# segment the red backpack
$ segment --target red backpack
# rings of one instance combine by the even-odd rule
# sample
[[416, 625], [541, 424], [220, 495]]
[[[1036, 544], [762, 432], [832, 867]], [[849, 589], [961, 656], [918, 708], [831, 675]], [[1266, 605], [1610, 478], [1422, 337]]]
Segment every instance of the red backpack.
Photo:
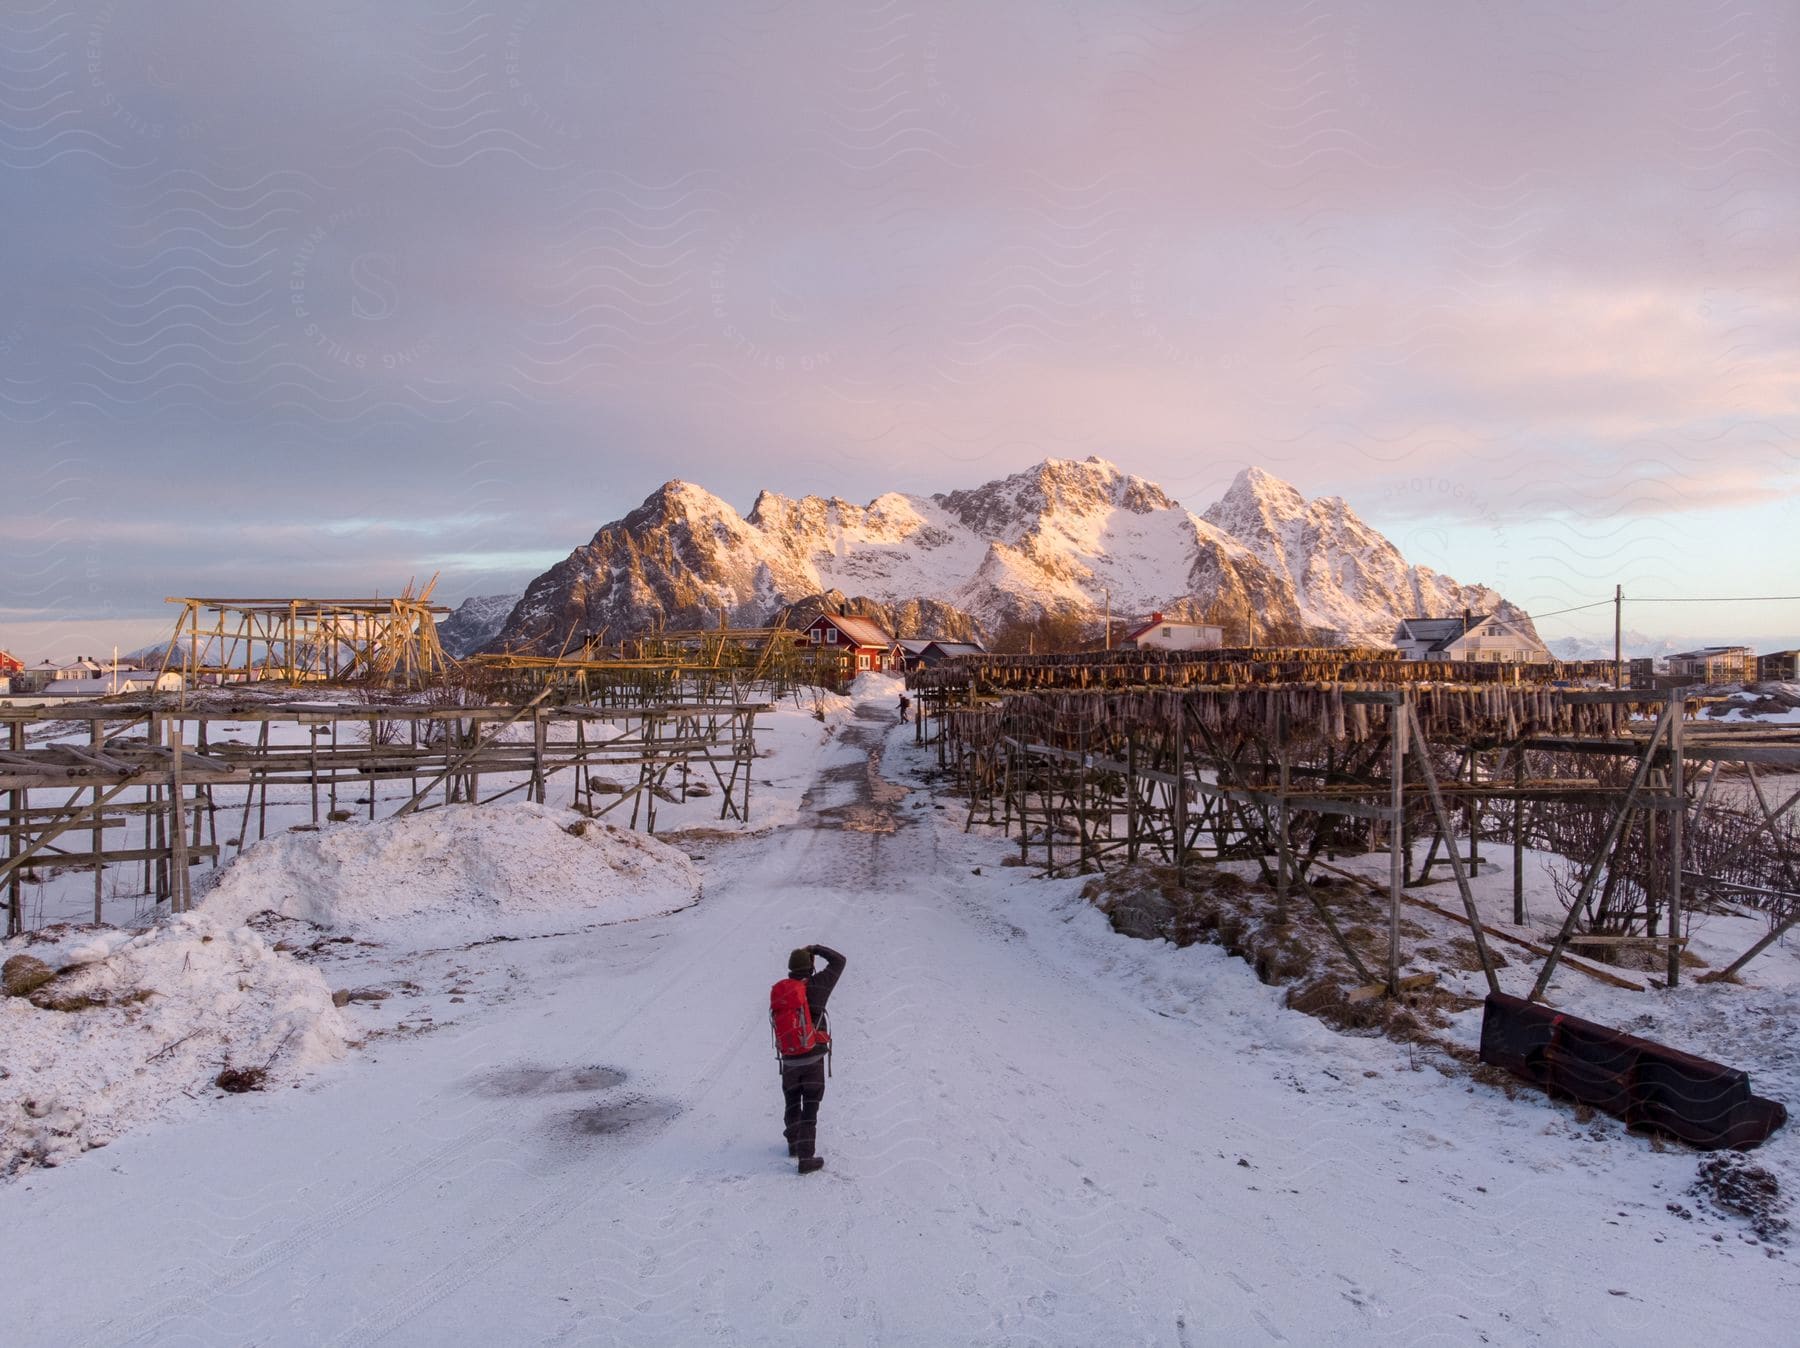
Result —
[[803, 978], [786, 978], [772, 985], [770, 996], [770, 1017], [777, 1053], [785, 1057], [801, 1056], [819, 1049], [829, 1049], [830, 1037], [823, 1027], [814, 1024], [807, 999], [807, 984]]

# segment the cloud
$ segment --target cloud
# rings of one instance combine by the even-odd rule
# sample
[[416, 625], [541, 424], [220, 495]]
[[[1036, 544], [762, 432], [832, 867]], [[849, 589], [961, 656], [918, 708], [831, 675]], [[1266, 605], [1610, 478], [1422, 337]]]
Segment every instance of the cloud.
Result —
[[592, 5], [572, 0], [269, 7], [58, 0], [0, 22], [12, 49], [36, 53], [1, 117], [0, 452], [15, 475], [0, 557], [23, 608], [138, 612], [167, 592], [391, 587], [444, 561], [446, 593], [507, 587], [678, 472], [746, 505], [761, 486], [857, 495], [961, 486], [1050, 454], [1104, 453], [1200, 507], [1248, 461], [1402, 518], [1449, 509], [1478, 520], [1629, 516], [1672, 538], [1685, 511], [1792, 494], [1800, 283], [1788, 256], [1800, 210], [1792, 111], [1800, 80], [1800, 16], [1774, 3], [1707, 12], [1668, 2], [1618, 12], [1413, 3], [1345, 8], [1000, 0], [992, 5]]

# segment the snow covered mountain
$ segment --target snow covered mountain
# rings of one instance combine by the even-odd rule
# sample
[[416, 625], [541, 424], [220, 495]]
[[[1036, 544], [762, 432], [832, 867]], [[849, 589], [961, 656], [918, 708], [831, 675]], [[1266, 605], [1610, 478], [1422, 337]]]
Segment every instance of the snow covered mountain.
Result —
[[1413, 566], [1337, 497], [1308, 502], [1290, 485], [1254, 467], [1240, 474], [1224, 498], [1197, 516], [1155, 485], [1096, 457], [1078, 462], [1054, 459], [976, 488], [929, 496], [888, 493], [862, 506], [836, 497], [787, 498], [765, 490], [746, 517], [698, 485], [673, 480], [531, 583], [497, 634], [496, 643], [517, 648], [558, 647], [570, 632], [621, 635], [655, 626], [680, 627], [763, 623], [783, 607], [838, 593], [921, 623], [920, 635], [949, 635], [956, 625], [989, 637], [1007, 624], [1048, 614], [1098, 618], [1109, 596], [1115, 618], [1130, 619], [1155, 611], [1222, 622], [1229, 640], [1301, 639], [1310, 627], [1386, 642], [1398, 617], [1500, 608], [1516, 613], [1496, 592]]
[[1253, 466], [1240, 473], [1222, 499], [1207, 509], [1202, 518], [1246, 547], [1289, 587], [1308, 624], [1376, 638], [1385, 643], [1397, 618], [1404, 616], [1453, 616], [1467, 609], [1478, 613], [1496, 610], [1518, 621], [1526, 615], [1488, 587], [1463, 585], [1424, 566], [1410, 565], [1390, 541], [1359, 518], [1341, 496], [1306, 500], [1293, 486]]
[[440, 644], [451, 658], [460, 659], [483, 648], [499, 633], [521, 596], [516, 594], [469, 597], [437, 624]]

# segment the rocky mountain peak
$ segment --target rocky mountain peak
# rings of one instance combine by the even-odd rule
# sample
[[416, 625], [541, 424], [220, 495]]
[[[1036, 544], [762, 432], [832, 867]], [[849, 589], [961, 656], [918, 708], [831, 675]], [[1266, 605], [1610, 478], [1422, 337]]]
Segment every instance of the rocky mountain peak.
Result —
[[667, 481], [650, 494], [637, 509], [626, 516], [622, 523], [630, 527], [642, 527], [655, 524], [679, 521], [692, 522], [726, 520], [740, 525], [742, 521], [733, 507], [702, 487], [677, 478]]
[[1109, 596], [1116, 616], [1160, 611], [1223, 620], [1240, 640], [1295, 638], [1309, 629], [1333, 629], [1360, 640], [1386, 640], [1399, 617], [1497, 608], [1502, 597], [1407, 564], [1388, 540], [1364, 523], [1340, 497], [1308, 501], [1294, 486], [1259, 468], [1245, 469], [1203, 517], [1191, 514], [1155, 484], [1094, 455], [1084, 460], [1050, 459], [979, 486], [928, 497], [889, 492], [862, 506], [837, 495], [790, 498], [764, 490], [746, 517], [698, 485], [674, 478], [530, 585], [495, 641], [516, 646], [555, 645], [570, 631], [622, 634], [649, 627], [711, 625], [723, 608], [735, 623], [761, 624], [789, 605], [846, 595], [923, 636], [992, 635], [1000, 626], [1049, 613], [1097, 615]]
[[1140, 515], [1176, 508], [1176, 503], [1155, 484], [1123, 472], [1106, 459], [1094, 455], [1082, 461], [1051, 458], [1018, 473], [971, 489], [944, 494], [931, 498], [967, 527], [983, 532], [991, 540], [1015, 545], [1048, 520], [1056, 518], [1091, 517], [1119, 508]]
[[1259, 521], [1266, 527], [1298, 518], [1307, 513], [1308, 501], [1293, 485], [1259, 467], [1251, 466], [1240, 471], [1220, 500], [1207, 510], [1203, 517], [1217, 524], [1229, 519], [1235, 525], [1253, 520]]

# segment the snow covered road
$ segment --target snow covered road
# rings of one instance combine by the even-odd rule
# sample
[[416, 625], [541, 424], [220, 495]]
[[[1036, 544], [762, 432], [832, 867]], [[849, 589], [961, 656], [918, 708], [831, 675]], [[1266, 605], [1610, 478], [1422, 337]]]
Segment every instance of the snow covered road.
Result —
[[[511, 967], [513, 994], [422, 1036], [386, 1038], [300, 1088], [222, 1101], [180, 1124], [156, 1126], [0, 1192], [8, 1342], [96, 1344], [796, 1343], [849, 1344], [1663, 1343], [1779, 1340], [1799, 1282], [1789, 1255], [1667, 1211], [1693, 1177], [1694, 1159], [1524, 1096], [1517, 1100], [1415, 1061], [1405, 1045], [1341, 1036], [1283, 1007], [1244, 965], [1207, 946], [1183, 950], [1116, 937], [1068, 883], [997, 865], [1005, 850], [905, 786], [922, 763], [884, 701], [863, 703], [792, 828], [709, 845], [705, 900], [679, 914], [484, 949]], [[821, 1117], [822, 1174], [799, 1178], [785, 1155], [764, 1007], [789, 947], [814, 940], [850, 957], [831, 1009], [839, 1049]]]

